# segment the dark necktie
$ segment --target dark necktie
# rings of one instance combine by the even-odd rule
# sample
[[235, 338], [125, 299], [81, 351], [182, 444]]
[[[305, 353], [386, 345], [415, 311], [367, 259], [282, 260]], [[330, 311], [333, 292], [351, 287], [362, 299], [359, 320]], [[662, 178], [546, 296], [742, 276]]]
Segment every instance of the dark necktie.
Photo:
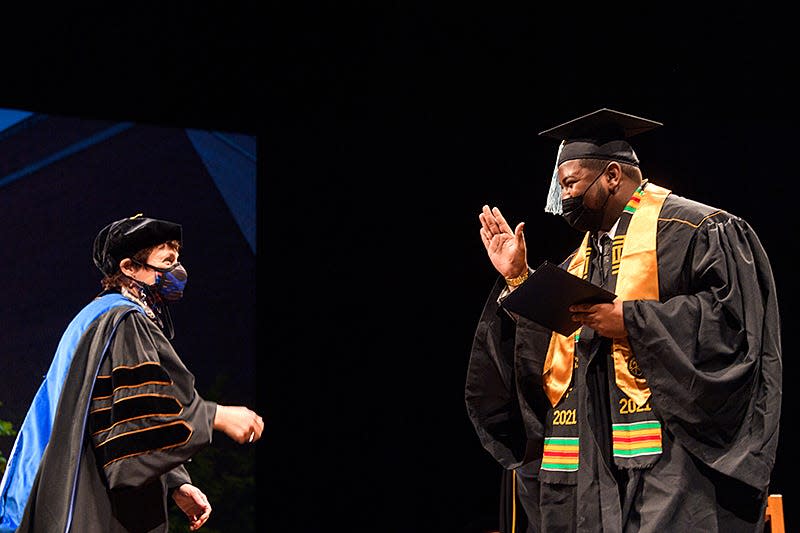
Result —
[[592, 281], [596, 284], [602, 286], [606, 286], [609, 281], [612, 267], [612, 241], [608, 234], [604, 234], [599, 240], [599, 248], [596, 255], [595, 266], [595, 272]]

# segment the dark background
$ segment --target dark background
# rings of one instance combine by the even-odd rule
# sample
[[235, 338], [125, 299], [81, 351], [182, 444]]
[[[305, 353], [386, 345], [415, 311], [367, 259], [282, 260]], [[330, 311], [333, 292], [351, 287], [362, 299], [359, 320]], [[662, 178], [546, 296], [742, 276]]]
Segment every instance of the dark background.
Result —
[[[635, 139], [646, 177], [681, 194], [732, 211], [751, 222], [770, 256], [779, 293], [784, 335], [784, 414], [796, 401], [791, 383], [797, 374], [790, 343], [793, 328], [795, 205], [797, 86], [791, 17], [749, 5], [706, 14], [694, 8], [636, 14], [580, 9], [578, 5], [390, 3], [246, 3], [211, 8], [196, 4], [136, 5], [125, 11], [61, 10], [26, 18], [7, 35], [0, 105], [42, 112], [256, 133], [260, 167], [258, 255], [259, 406], [268, 426], [258, 448], [259, 524], [266, 531], [475, 531], [496, 521], [500, 468], [480, 446], [464, 410], [463, 386], [473, 329], [495, 275], [480, 244], [477, 214], [484, 203], [500, 206], [511, 223], [526, 220], [530, 263], [561, 258], [578, 238], [561, 220], [542, 211], [556, 146], [536, 133], [603, 106], [664, 122], [664, 126]], [[785, 494], [787, 526], [794, 522], [788, 464], [793, 443], [784, 422], [772, 491]], [[9, 249], [5, 260], [25, 262]]]

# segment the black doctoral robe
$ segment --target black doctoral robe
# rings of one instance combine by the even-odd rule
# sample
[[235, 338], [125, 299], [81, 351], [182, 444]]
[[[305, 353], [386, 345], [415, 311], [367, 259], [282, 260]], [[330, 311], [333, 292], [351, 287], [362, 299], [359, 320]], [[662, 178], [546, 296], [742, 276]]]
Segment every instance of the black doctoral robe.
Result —
[[52, 430], [28, 498], [18, 532], [63, 532], [98, 533], [168, 531], [167, 491], [191, 480], [183, 464], [210, 443], [216, 404], [201, 398], [194, 388], [194, 379], [158, 326], [137, 306], [116, 293], [99, 297], [116, 300], [83, 330], [76, 333], [71, 325], [61, 342], [70, 342], [70, 334], [74, 339], [74, 352], [52, 423]]
[[542, 388], [542, 372], [551, 332], [521, 317], [515, 322], [497, 303], [505, 284], [501, 277], [490, 293], [476, 329], [468, 367], [465, 389], [466, 407], [483, 447], [506, 469], [520, 473], [515, 482], [534, 497], [520, 499], [530, 518], [529, 531], [631, 532], [697, 531], [712, 532], [762, 531], [764, 507], [776, 451], [780, 414], [782, 378], [780, 328], [776, 290], [768, 258], [753, 228], [739, 217], [670, 193], [658, 217], [656, 242], [659, 300], [630, 300], [623, 303], [628, 342], [652, 393], [649, 403], [662, 428], [662, 453], [648, 468], [630, 469], [617, 466], [610, 452], [610, 411], [618, 407], [609, 400], [608, 388], [614, 388], [608, 339], [596, 336], [590, 328], [583, 328], [575, 350], [578, 362], [572, 377], [580, 430], [580, 467], [557, 482], [539, 475], [547, 421], [552, 421], [553, 409]]

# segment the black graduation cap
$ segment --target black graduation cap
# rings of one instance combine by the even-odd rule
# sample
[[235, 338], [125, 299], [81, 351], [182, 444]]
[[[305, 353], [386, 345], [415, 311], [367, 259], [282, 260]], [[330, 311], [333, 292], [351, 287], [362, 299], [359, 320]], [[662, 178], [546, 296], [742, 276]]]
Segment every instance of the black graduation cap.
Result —
[[182, 241], [182, 226], [173, 222], [145, 217], [141, 213], [136, 215], [113, 222], [101, 229], [93, 242], [93, 260], [96, 266], [106, 275], [111, 275], [116, 272], [120, 261], [127, 257], [131, 257], [141, 250], [172, 240]]
[[557, 169], [563, 162], [576, 159], [597, 159], [621, 162], [638, 166], [639, 160], [627, 139], [662, 125], [662, 123], [607, 108], [601, 109], [574, 119], [539, 133], [541, 135], [561, 140], [559, 148], [549, 195], [545, 211], [561, 214], [560, 192], [558, 188]]
[[593, 158], [617, 161], [636, 165], [640, 162], [626, 139], [662, 125], [662, 123], [606, 108], [603, 108], [544, 131], [539, 134], [563, 141], [564, 145], [557, 160], [557, 165], [569, 160], [583, 158]]

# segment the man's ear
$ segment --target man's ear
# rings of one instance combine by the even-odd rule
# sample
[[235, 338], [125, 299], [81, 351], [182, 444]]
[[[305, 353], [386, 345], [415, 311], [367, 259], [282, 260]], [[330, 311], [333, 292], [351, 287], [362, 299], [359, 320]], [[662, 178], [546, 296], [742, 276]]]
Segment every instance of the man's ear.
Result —
[[620, 186], [623, 178], [621, 166], [616, 161], [611, 161], [606, 169], [606, 173], [610, 190], [614, 193], [616, 193]]

